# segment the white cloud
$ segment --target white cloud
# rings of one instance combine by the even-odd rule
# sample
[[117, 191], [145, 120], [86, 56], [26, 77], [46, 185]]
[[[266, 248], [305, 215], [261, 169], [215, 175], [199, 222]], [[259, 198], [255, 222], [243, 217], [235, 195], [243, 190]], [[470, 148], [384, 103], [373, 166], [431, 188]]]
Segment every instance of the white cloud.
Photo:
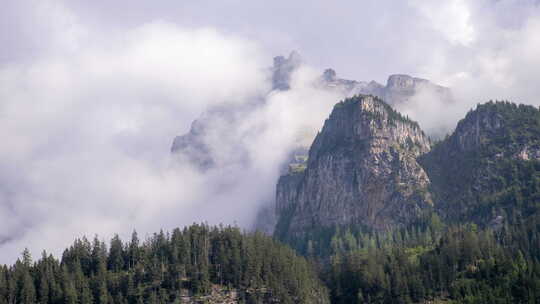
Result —
[[[192, 120], [208, 106], [224, 102], [243, 102], [268, 89], [263, 69], [266, 57], [256, 46], [248, 41], [210, 29], [188, 29], [161, 22], [145, 24], [124, 32], [99, 33], [76, 23], [76, 18], [68, 11], [58, 7], [49, 14], [50, 5], [37, 5], [33, 13], [41, 18], [37, 22], [51, 28], [53, 49], [29, 62], [0, 65], [0, 137], [4, 143], [0, 149], [0, 226], [0, 239], [11, 240], [2, 246], [1, 261], [11, 261], [28, 245], [36, 255], [42, 248], [57, 252], [80, 234], [109, 236], [116, 232], [126, 235], [134, 228], [148, 232], [204, 220], [207, 212], [223, 207], [217, 199], [205, 193], [210, 182], [188, 168], [173, 168], [169, 162], [169, 147], [175, 135], [186, 131]], [[242, 225], [249, 221], [238, 209], [244, 202], [239, 202], [226, 212], [214, 214], [208, 219], [215, 223], [236, 218]], [[78, 30], [63, 32], [66, 23]]]
[[464, 0], [434, 1], [424, 0], [411, 0], [410, 2], [412, 6], [419, 10], [422, 15], [429, 20], [429, 26], [444, 35], [447, 40], [454, 44], [470, 45], [475, 39], [476, 34], [474, 26], [470, 19], [471, 15], [468, 5], [468, 1]]

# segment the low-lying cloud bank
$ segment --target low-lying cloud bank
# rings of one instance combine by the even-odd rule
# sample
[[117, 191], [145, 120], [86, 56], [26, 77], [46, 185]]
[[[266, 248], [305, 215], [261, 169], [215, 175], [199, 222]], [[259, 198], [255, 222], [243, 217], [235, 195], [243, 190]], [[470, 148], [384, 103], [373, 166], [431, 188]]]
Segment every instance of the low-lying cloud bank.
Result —
[[97, 234], [107, 237], [116, 232], [127, 235], [133, 228], [145, 233], [198, 221], [227, 222], [239, 212], [238, 207], [213, 209], [199, 202], [215, 199], [206, 197], [207, 181], [189, 167], [178, 169], [171, 166], [169, 156], [170, 142], [175, 135], [188, 129], [191, 121], [207, 107], [222, 102], [243, 102], [267, 89], [266, 79], [261, 71], [267, 64], [265, 55], [251, 42], [210, 29], [184, 29], [171, 24], [157, 22], [139, 26], [129, 31], [106, 36], [83, 29], [84, 37], [78, 36], [71, 53], [53, 51], [31, 62], [7, 64], [0, 67], [0, 137], [3, 143], [0, 149], [0, 262], [10, 262], [27, 246], [37, 255], [43, 248], [56, 253], [76, 236]]
[[[130, 30], [103, 35], [83, 26], [69, 11], [56, 11], [77, 30], [67, 32], [70, 37], [56, 37], [59, 45], [53, 45], [34, 60], [2, 65], [0, 69], [0, 135], [4, 143], [0, 151], [0, 262], [12, 262], [26, 246], [36, 255], [43, 249], [57, 254], [76, 237], [98, 234], [108, 239], [114, 232], [126, 237], [135, 229], [143, 234], [197, 222], [233, 224], [245, 228], [251, 227], [261, 203], [272, 201], [275, 182], [288, 149], [297, 142], [298, 129], [316, 130], [340, 95], [318, 92], [308, 84], [319, 75], [307, 66], [295, 74], [290, 91], [269, 93], [271, 85], [268, 70], [272, 58], [250, 41], [211, 29], [182, 28], [170, 23], [156, 22], [142, 25]], [[265, 106], [243, 118], [241, 125], [215, 125], [239, 133], [229, 135], [242, 139], [238, 144], [249, 153], [250, 164], [222, 166], [216, 170], [202, 173], [188, 163], [179, 162], [171, 157], [169, 150], [173, 137], [188, 131], [191, 122], [207, 109], [222, 104], [238, 105], [252, 102], [262, 97], [266, 98]], [[217, 154], [224, 159], [234, 158], [234, 147], [216, 142]], [[70, 51], [66, 53], [65, 40], [70, 40]], [[38, 6], [38, 10], [51, 8]]]
[[[343, 97], [339, 93], [315, 88], [310, 85], [322, 69], [305, 66], [292, 76], [291, 91], [271, 92], [267, 68], [273, 55], [260, 46], [268, 43], [245, 38], [211, 27], [179, 25], [173, 22], [155, 21], [104, 30], [81, 21], [67, 3], [52, 1], [8, 2], [6, 9], [26, 13], [24, 27], [18, 27], [19, 37], [0, 30], [1, 41], [16, 41], [22, 53], [0, 56], [0, 252], [0, 262], [11, 263], [26, 246], [36, 255], [43, 249], [57, 253], [77, 236], [98, 234], [106, 239], [116, 232], [126, 237], [135, 228], [142, 234], [201, 221], [250, 227], [261, 204], [272, 202], [280, 166], [305, 130], [309, 133], [320, 128], [335, 102]], [[395, 19], [393, 25], [411, 29], [407, 36], [435, 37], [429, 53], [423, 38], [406, 45], [403, 61], [417, 68], [403, 71], [452, 87], [457, 102], [450, 105], [437, 101], [432, 92], [421, 92], [399, 110], [417, 120], [427, 132], [441, 134], [451, 131], [458, 119], [475, 104], [490, 99], [505, 99], [539, 105], [540, 88], [536, 83], [540, 75], [540, 14], [535, 2], [449, 1], [447, 9], [441, 10], [426, 1], [407, 1], [405, 11], [414, 11], [410, 18]], [[215, 127], [229, 128], [249, 160], [249, 165], [234, 163], [237, 151], [217, 140], [214, 145], [225, 165], [203, 174], [188, 164], [171, 159], [169, 149], [173, 138], [188, 131], [190, 124], [205, 110], [221, 104], [246, 104], [264, 96], [266, 103], [233, 125], [223, 124]], [[375, 58], [370, 67], [386, 64], [380, 55], [386, 49], [370, 49], [363, 45], [358, 56], [339, 59], [351, 62]], [[375, 32], [380, 33], [381, 45], [392, 46], [393, 28], [384, 29], [373, 23]], [[506, 11], [514, 11], [521, 21], [515, 22], [505, 16]], [[31, 30], [36, 31], [25, 45], [24, 36]], [[390, 7], [395, 1], [383, 2], [381, 8]], [[278, 41], [288, 41], [286, 36], [273, 37]], [[394, 49], [388, 49], [389, 54], [400, 54]], [[315, 56], [333, 56], [331, 52]]]

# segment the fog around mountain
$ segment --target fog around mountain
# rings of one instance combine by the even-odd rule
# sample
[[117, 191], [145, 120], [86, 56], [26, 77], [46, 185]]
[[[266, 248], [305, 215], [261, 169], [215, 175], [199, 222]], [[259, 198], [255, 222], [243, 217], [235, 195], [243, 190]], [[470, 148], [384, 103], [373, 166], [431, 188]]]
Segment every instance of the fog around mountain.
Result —
[[[344, 97], [343, 93], [312, 86], [325, 68], [333, 67], [341, 78], [385, 84], [387, 75], [398, 73], [411, 74], [451, 88], [456, 101], [450, 104], [439, 101], [430, 90], [421, 91], [397, 109], [419, 122], [422, 128], [434, 134], [443, 134], [452, 130], [457, 120], [475, 104], [491, 99], [507, 99], [539, 106], [540, 89], [536, 84], [540, 72], [540, 39], [540, 12], [537, 1], [448, 1], [443, 9], [427, 1], [370, 1], [366, 2], [340, 1], [329, 7], [326, 2], [299, 1], [292, 4], [283, 1], [243, 3], [239, 1], [183, 3], [170, 1], [158, 6], [142, 1], [22, 1], [7, 0], [0, 14], [0, 136], [4, 141], [0, 153], [0, 262], [12, 262], [26, 246], [37, 256], [42, 248], [54, 252], [70, 243], [75, 236], [98, 234], [106, 239], [116, 232], [125, 237], [135, 229], [143, 236], [147, 233], [196, 222], [235, 224], [245, 228], [251, 227], [261, 204], [273, 199], [280, 166], [287, 158], [287, 152], [297, 144], [302, 130], [319, 130], [335, 103]], [[221, 105], [246, 106], [259, 100], [263, 95], [266, 104], [238, 121], [234, 130], [242, 134], [237, 146], [249, 156], [250, 165], [246, 167], [233, 161], [239, 151], [226, 149], [215, 151], [228, 166], [202, 174], [190, 164], [175, 161], [169, 150], [175, 136], [187, 133], [193, 121], [207, 110]], [[290, 90], [270, 92], [273, 85], [268, 72], [274, 55], [287, 54], [292, 49], [302, 53], [304, 65], [292, 75]], [[228, 128], [227, 122], [215, 121], [217, 129]], [[218, 144], [224, 138], [216, 138], [216, 147], [231, 147]]]

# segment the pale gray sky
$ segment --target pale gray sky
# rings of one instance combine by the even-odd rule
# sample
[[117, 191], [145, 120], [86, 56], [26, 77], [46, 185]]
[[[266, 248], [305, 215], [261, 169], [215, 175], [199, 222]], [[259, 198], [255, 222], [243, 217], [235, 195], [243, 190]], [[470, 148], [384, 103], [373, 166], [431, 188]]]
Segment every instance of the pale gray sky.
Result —
[[[149, 22], [162, 21], [188, 28], [212, 27], [226, 34], [230, 33], [255, 41], [269, 54], [287, 53], [293, 49], [299, 50], [311, 65], [322, 67], [333, 67], [342, 75], [348, 78], [385, 81], [388, 74], [400, 72], [426, 77], [437, 77], [442, 81], [451, 82], [446, 78], [460, 72], [460, 64], [468, 64], [467, 58], [486, 48], [504, 47], [504, 41], [494, 41], [508, 38], [502, 31], [520, 31], [531, 18], [538, 18], [538, 0], [516, 0], [506, 1], [484, 0], [469, 1], [465, 0], [437, 1], [418, 0], [400, 1], [386, 0], [286, 1], [282, 0], [270, 1], [258, 0], [250, 1], [230, 0], [212, 1], [168, 0], [156, 2], [143, 0], [95, 1], [76, 0], [66, 1], [52, 1], [6, 0], [0, 12], [0, 43], [3, 47], [0, 57], [1, 62], [20, 60], [24, 61], [41, 54], [50, 48], [51, 27], [43, 24], [47, 17], [57, 18], [56, 22], [65, 22], [63, 30], [69, 31], [70, 22], [66, 16], [47, 15], [46, 11], [61, 10], [57, 6], [63, 6], [72, 16], [73, 21], [104, 35], [114, 31], [127, 30]], [[44, 2], [56, 3], [36, 14], [36, 8]]]

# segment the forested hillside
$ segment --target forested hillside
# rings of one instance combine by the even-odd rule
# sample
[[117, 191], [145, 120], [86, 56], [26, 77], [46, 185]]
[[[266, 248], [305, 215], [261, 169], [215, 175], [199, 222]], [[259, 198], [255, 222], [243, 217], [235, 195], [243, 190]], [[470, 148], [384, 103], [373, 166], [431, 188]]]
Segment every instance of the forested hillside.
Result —
[[340, 237], [336, 235], [332, 239], [332, 255], [326, 260], [321, 260], [321, 272], [331, 290], [332, 303], [424, 303], [437, 300], [447, 303], [537, 303], [540, 299], [540, 265], [539, 260], [540, 234], [538, 229], [540, 222], [537, 218], [523, 225], [494, 231], [489, 229], [481, 230], [475, 224], [444, 226], [434, 229], [427, 227], [416, 227], [385, 234], [356, 234], [346, 231]]
[[[333, 303], [423, 303], [434, 301], [449, 303], [540, 303], [540, 215], [538, 211], [540, 204], [540, 112], [538, 108], [506, 102], [487, 102], [470, 111], [458, 124], [455, 131], [416, 158], [428, 177], [427, 187], [420, 192], [434, 204], [410, 217], [408, 223], [399, 222], [385, 228], [364, 225], [362, 220], [338, 222], [332, 225], [316, 225], [292, 236], [285, 234], [279, 225], [275, 235], [316, 262], [322, 278], [330, 289]], [[392, 137], [372, 134], [368, 140], [377, 140], [380, 146], [389, 141], [389, 148], [380, 150], [355, 144], [365, 142], [360, 139], [347, 146], [342, 145], [346, 151], [359, 151], [347, 154], [332, 153], [326, 158], [330, 164], [355, 163], [346, 172], [359, 172], [352, 175], [359, 180], [368, 172], [376, 172], [378, 176], [390, 176], [385, 187], [396, 182], [396, 191], [407, 191], [406, 186], [411, 184], [398, 181], [405, 168], [412, 168], [412, 161], [405, 156], [393, 157], [392, 151], [398, 147], [403, 151], [404, 147], [392, 143]], [[347, 198], [355, 210], [376, 210], [370, 202], [377, 193], [362, 194], [362, 186], [347, 187], [328, 179], [337, 190], [347, 193]], [[362, 126], [355, 126], [354, 118], [341, 120], [342, 130], [353, 126], [354, 134], [362, 134], [363, 129], [378, 126], [383, 129], [393, 125], [381, 123], [380, 117], [374, 117]], [[278, 184], [278, 212], [283, 204], [280, 200], [289, 199], [292, 209], [296, 208], [296, 194], [282, 194]], [[306, 223], [316, 222], [321, 214], [339, 215], [342, 211], [325, 208]], [[383, 208], [383, 212], [372, 215], [375, 220], [390, 222], [396, 218], [386, 218], [389, 211]], [[400, 199], [395, 211], [416, 204], [405, 196]], [[365, 164], [354, 161], [356, 155], [367, 155], [375, 160]], [[305, 172], [319, 169], [311, 159]], [[304, 198], [320, 190], [314, 188], [305, 190]], [[314, 210], [328, 202], [314, 195], [322, 203], [314, 204]], [[384, 162], [391, 163], [394, 169], [385, 171]], [[332, 164], [319, 167], [333, 173]], [[329, 174], [315, 174], [320, 179], [326, 179]], [[316, 200], [308, 199], [305, 204], [312, 204]], [[301, 176], [295, 183], [302, 184]], [[290, 192], [290, 186], [281, 188]]]
[[454, 133], [436, 145], [431, 152], [424, 155], [419, 159], [429, 175], [431, 182], [431, 191], [434, 196], [439, 214], [447, 220], [455, 222], [473, 221], [482, 226], [504, 222], [515, 224], [537, 212], [540, 205], [540, 111], [536, 107], [499, 101], [478, 105], [474, 111], [470, 111], [458, 124]]
[[13, 266], [0, 267], [0, 303], [59, 303], [104, 304], [147, 303], [217, 303], [218, 299], [211, 297], [217, 291], [235, 303], [329, 303], [326, 290], [319, 281], [315, 272], [304, 258], [299, 257], [290, 249], [261, 234], [243, 234], [236, 228], [210, 227], [206, 225], [193, 225], [182, 230], [176, 229], [171, 233], [161, 232], [142, 242], [138, 238], [136, 232], [128, 243], [115, 236], [108, 246], [97, 238], [91, 242], [85, 238], [77, 240], [63, 254], [60, 260], [44, 253], [39, 261], [33, 262], [27, 250]]

